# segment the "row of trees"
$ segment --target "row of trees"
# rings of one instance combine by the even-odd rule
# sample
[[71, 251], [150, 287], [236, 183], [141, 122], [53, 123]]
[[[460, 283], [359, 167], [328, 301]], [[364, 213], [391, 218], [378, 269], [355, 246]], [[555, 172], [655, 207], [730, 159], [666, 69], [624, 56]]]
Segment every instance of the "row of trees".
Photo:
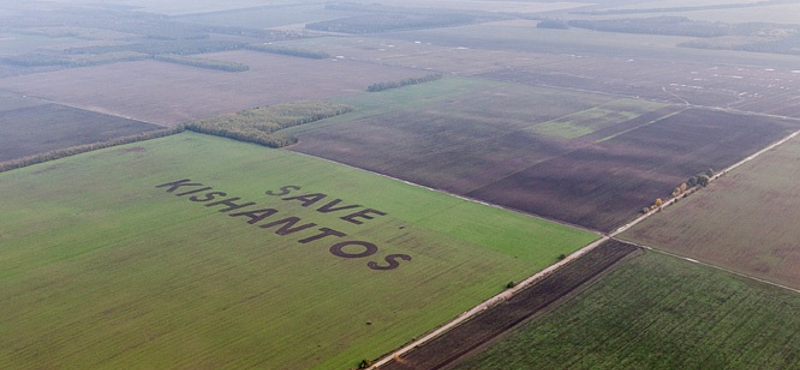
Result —
[[693, 20], [685, 17], [669, 16], [659, 17], [594, 20], [572, 20], [563, 25], [559, 21], [547, 20], [539, 23], [539, 27], [554, 28], [561, 28], [565, 25], [609, 32], [638, 33], [666, 35], [691, 36], [700, 38], [678, 44], [679, 46], [696, 48], [730, 50], [783, 54], [800, 55], [800, 26], [788, 24], [780, 24], [757, 22], [753, 22], [734, 24]]
[[172, 63], [202, 68], [218, 70], [230, 72], [241, 72], [249, 70], [249, 66], [245, 64], [227, 61], [214, 60], [210, 59], [191, 57], [179, 55], [157, 55], [153, 57], [155, 60]]
[[745, 2], [722, 4], [672, 7], [652, 8], [630, 8], [605, 10], [575, 11], [571, 13], [576, 14], [603, 15], [624, 14], [660, 13], [688, 12], [691, 11], [710, 10], [729, 9], [753, 7], [761, 7], [771, 5], [786, 4], [787, 0], [773, 0], [769, 1]]
[[180, 125], [171, 128], [149, 131], [138, 134], [114, 138], [110, 140], [81, 145], [51, 151], [8, 161], [0, 162], [0, 172], [2, 172], [66, 157], [100, 149], [142, 141], [175, 134], [179, 133], [184, 131], [184, 126]]
[[380, 82], [372, 84], [367, 87], [367, 91], [372, 92], [377, 92], [391, 89], [433, 81], [441, 79], [443, 77], [442, 74], [436, 73], [438, 74], [430, 74], [422, 77], [414, 78], [409, 78], [398, 81], [390, 81]]
[[324, 59], [332, 57], [325, 52], [291, 48], [284, 47], [280, 46], [260, 44], [249, 44], [244, 47], [249, 50], [292, 56], [313, 59]]
[[544, 19], [546, 20], [542, 20], [537, 23], [537, 28], [560, 29], [567, 29], [569, 28], [568, 23], [562, 20], [552, 19]]
[[378, 14], [353, 16], [345, 18], [310, 23], [306, 25], [307, 29], [320, 31], [359, 34], [374, 33], [405, 30], [444, 27], [475, 23], [478, 18], [471, 14], [455, 13], [421, 14], [396, 13]]
[[278, 148], [296, 143], [297, 139], [293, 137], [287, 137], [282, 135], [269, 133], [264, 132], [252, 127], [228, 127], [206, 126], [191, 123], [186, 126], [187, 129], [195, 132], [223, 137], [239, 141], [253, 143], [273, 148]]
[[702, 37], [715, 37], [728, 35], [732, 33], [733, 27], [727, 23], [690, 20], [685, 17], [671, 16], [663, 16], [659, 17], [599, 20], [572, 20], [568, 22], [569, 26], [609, 32], [634, 33], [666, 35]]
[[299, 101], [301, 102], [288, 103], [253, 109], [200, 120], [187, 124], [186, 128], [193, 131], [208, 134], [229, 138], [240, 141], [250, 142], [270, 147], [277, 148], [297, 143], [297, 138], [284, 136], [275, 132], [282, 129], [316, 121], [353, 111], [353, 107], [342, 104], [314, 101]]
[[690, 177], [687, 182], [689, 187], [693, 187], [699, 185], [703, 187], [707, 187], [711, 179], [715, 174], [714, 169], [710, 168], [706, 170], [706, 171], [695, 176]]
[[[678, 198], [687, 194], [687, 192], [698, 185], [704, 187], [708, 186], [708, 185], [715, 174], [714, 169], [710, 168], [705, 171], [695, 176], [690, 177], [687, 181], [681, 184], [673, 190], [671, 195], [677, 203]], [[657, 198], [652, 205], [642, 208], [642, 213], [647, 213], [661, 207], [664, 203], [661, 198]]]
[[156, 40], [150, 41], [116, 45], [103, 45], [73, 48], [64, 51], [68, 54], [101, 54], [125, 51], [130, 51], [145, 54], [150, 56], [171, 54], [184, 55], [188, 55], [237, 50], [244, 48], [245, 44], [240, 42], [221, 40]]

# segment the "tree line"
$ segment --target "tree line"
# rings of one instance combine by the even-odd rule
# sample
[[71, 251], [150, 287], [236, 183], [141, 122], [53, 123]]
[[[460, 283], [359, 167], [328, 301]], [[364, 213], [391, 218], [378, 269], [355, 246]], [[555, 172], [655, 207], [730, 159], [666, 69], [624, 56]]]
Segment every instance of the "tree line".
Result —
[[271, 106], [252, 109], [204, 119], [186, 124], [187, 129], [196, 132], [229, 138], [235, 140], [254, 143], [274, 148], [278, 148], [296, 143], [298, 139], [277, 133], [281, 129], [300, 125], [351, 112], [354, 108], [348, 105], [334, 103], [314, 101], [303, 101], [290, 103], [278, 104]]
[[324, 59], [332, 57], [325, 52], [291, 48], [281, 46], [258, 44], [247, 44], [244, 49], [262, 52], [284, 55], [314, 59]]
[[377, 92], [412, 85], [433, 81], [441, 79], [443, 76], [439, 73], [434, 74], [430, 74], [422, 77], [414, 78], [408, 78], [398, 81], [388, 81], [375, 83], [368, 86], [367, 89], [368, 92]]
[[697, 21], [678, 16], [659, 16], [661, 17], [641, 18], [635, 18], [600, 20], [572, 20], [568, 22], [569, 26], [594, 30], [610, 32], [650, 34], [682, 36], [705, 37], [713, 37], [724, 36], [730, 34], [732, 30], [731, 25], [719, 22]]
[[245, 64], [227, 61], [223, 61], [204, 58], [200, 58], [177, 55], [157, 55], [153, 57], [155, 60], [172, 63], [202, 68], [218, 70], [230, 72], [241, 72], [249, 70], [249, 66]]
[[[705, 171], [689, 178], [687, 181], [682, 183], [673, 190], [671, 197], [675, 199], [674, 201], [677, 202], [679, 198], [684, 197], [692, 192], [691, 191], [698, 186], [704, 187], [708, 186], [711, 180], [715, 176], [715, 172], [711, 167]], [[664, 202], [661, 198], [656, 198], [653, 204], [642, 209], [642, 213], [646, 214], [651, 211], [658, 209], [662, 206]]]
[[138, 134], [119, 137], [104, 141], [86, 144], [59, 149], [12, 160], [0, 162], [0, 172], [7, 171], [44, 162], [58, 159], [83, 153], [100, 149], [163, 137], [179, 133], [184, 131], [184, 126], [179, 125], [174, 127], [144, 132]]
[[306, 28], [310, 30], [356, 34], [375, 33], [414, 29], [435, 28], [477, 23], [477, 17], [471, 14], [457, 13], [417, 14], [403, 14], [399, 13], [383, 14], [377, 13], [369, 15], [361, 15], [344, 18], [316, 22], [307, 24]]
[[[570, 20], [566, 25], [576, 27], [608, 32], [651, 34], [698, 37], [697, 39], [681, 43], [677, 46], [695, 48], [731, 50], [783, 54], [800, 55], [800, 26], [793, 24], [783, 24], [755, 22], [732, 24], [721, 22], [700, 21], [678, 16], [661, 16], [646, 18], [631, 18], [596, 20]], [[539, 27], [559, 28], [557, 21], [542, 21]], [[722, 36], [738, 36], [734, 42]]]

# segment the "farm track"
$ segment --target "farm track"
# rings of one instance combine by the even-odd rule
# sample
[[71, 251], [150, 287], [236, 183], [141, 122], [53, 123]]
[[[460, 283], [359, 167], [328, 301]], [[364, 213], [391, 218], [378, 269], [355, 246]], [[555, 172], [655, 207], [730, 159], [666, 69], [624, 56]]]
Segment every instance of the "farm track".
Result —
[[[777, 147], [794, 138], [800, 134], [800, 129], [783, 138], [752, 154], [738, 162], [715, 174], [708, 181], [714, 181], [738, 167]], [[658, 210], [654, 210], [642, 215], [622, 226], [606, 236], [613, 238], [632, 227], [657, 213]], [[698, 190], [694, 190], [680, 197], [674, 197], [666, 201], [659, 209], [659, 210], [669, 206], [675, 203], [680, 199], [691, 194]]]
[[393, 353], [375, 364], [371, 369], [392, 370], [420, 369], [433, 370], [442, 369], [541, 311], [582, 285], [596, 277], [625, 257], [639, 248], [630, 244], [604, 238], [583, 249], [557, 264], [462, 315], [458, 319]]
[[[639, 217], [608, 234], [603, 234], [603, 238], [548, 269], [528, 279], [518, 286], [491, 299], [463, 314], [456, 319], [386, 357], [376, 363], [369, 369], [392, 370], [417, 369], [438, 370], [446, 367], [532, 316], [590, 279], [598, 275], [628, 254], [639, 248], [651, 250], [749, 279], [799, 293], [799, 290], [710, 264], [645, 246], [632, 243], [614, 238], [619, 234], [656, 213], [653, 211]], [[624, 248], [616, 252], [624, 254], [602, 268], [593, 270], [588, 266], [596, 256], [596, 252], [602, 244], [607, 249], [611, 245], [621, 245], [632, 249], [626, 252]], [[733, 170], [799, 135], [800, 129], [773, 143], [714, 175], [711, 179], [713, 181]], [[693, 108], [716, 110], [731, 113], [784, 119], [797, 121], [797, 118], [726, 108], [700, 106], [688, 104]], [[540, 296], [547, 296], [549, 284], [561, 278], [566, 279], [560, 282], [561, 288], [570, 287], [566, 291], [555, 297], [544, 298]], [[569, 275], [571, 271], [582, 270], [592, 275], [575, 284]], [[674, 204], [677, 199], [673, 198], [664, 204], [661, 208]], [[498, 206], [493, 204], [467, 198], [465, 199], [492, 206]], [[525, 309], [519, 308], [525, 302]], [[450, 194], [459, 198], [465, 197]]]

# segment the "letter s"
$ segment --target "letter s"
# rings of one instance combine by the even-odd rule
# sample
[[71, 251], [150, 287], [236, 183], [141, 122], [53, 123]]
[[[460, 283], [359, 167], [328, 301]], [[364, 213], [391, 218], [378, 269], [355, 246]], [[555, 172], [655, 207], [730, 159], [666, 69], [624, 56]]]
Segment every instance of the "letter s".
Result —
[[377, 270], [391, 270], [395, 269], [400, 266], [400, 262], [397, 261], [397, 259], [401, 259], [405, 261], [409, 261], [412, 259], [411, 256], [403, 254], [391, 254], [387, 256], [386, 255], [385, 260], [389, 265], [382, 266], [375, 262], [371, 261], [367, 264], [370, 269]]
[[280, 192], [275, 192], [271, 190], [268, 190], [264, 193], [267, 195], [274, 196], [281, 196], [286, 195], [292, 192], [292, 190], [300, 190], [301, 188], [302, 187], [291, 185], [287, 186], [284, 186], [280, 188]]

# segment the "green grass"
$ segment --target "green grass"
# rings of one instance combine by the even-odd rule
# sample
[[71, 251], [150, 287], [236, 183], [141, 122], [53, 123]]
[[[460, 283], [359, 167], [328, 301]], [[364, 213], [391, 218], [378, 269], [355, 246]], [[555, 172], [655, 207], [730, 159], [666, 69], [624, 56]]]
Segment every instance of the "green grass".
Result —
[[362, 94], [354, 94], [344, 98], [330, 99], [334, 102], [351, 106], [355, 108], [353, 112], [312, 123], [280, 130], [280, 134], [295, 135], [304, 132], [377, 115], [406, 110], [417, 110], [422, 105], [433, 105], [458, 98], [486, 89], [502, 87], [507, 84], [485, 80], [462, 78], [445, 78], [435, 81], [378, 92], [366, 92], [366, 85]]
[[800, 208], [794, 206], [800, 193], [800, 183], [796, 182], [800, 174], [800, 140], [793, 139], [737, 169], [686, 199], [637, 225], [620, 236], [624, 239], [697, 259], [706, 262], [796, 288], [800, 288], [800, 256], [797, 242], [800, 238], [797, 222], [800, 217]]
[[652, 252], [626, 262], [587, 290], [572, 298], [555, 311], [522, 326], [483, 352], [457, 366], [456, 370], [491, 369], [568, 369], [572, 370], [635, 369], [662, 370], [675, 369], [719, 370], [758, 369], [795, 369], [800, 365], [800, 295], [702, 266]]
[[[517, 281], [555, 262], [559, 254], [572, 252], [595, 239], [596, 235], [495, 208], [484, 206], [307, 156], [193, 133], [184, 134], [88, 153], [0, 174], [3, 207], [0, 223], [0, 368], [19, 369], [60, 368], [123, 369], [185, 368], [344, 369], [355, 367], [361, 359], [374, 359], [501, 291], [508, 281]], [[263, 229], [198, 202], [173, 194], [155, 185], [187, 178], [252, 203], [280, 211], [258, 224], [291, 216], [318, 224], [313, 230], [280, 236], [271, 229]], [[327, 227], [348, 234], [340, 240], [361, 240], [376, 244], [380, 250], [372, 257], [351, 259], [336, 257], [329, 250], [336, 237], [300, 244], [298, 240], [315, 234], [318, 227]], [[356, 204], [388, 213], [358, 226], [339, 219], [344, 212], [320, 213], [315, 208], [338, 197], [343, 205]], [[300, 193], [327, 193], [325, 200], [310, 207], [264, 194], [285, 185], [302, 186]], [[407, 254], [414, 258], [387, 272], [369, 269], [368, 261], [382, 262], [387, 254]]]
[[581, 111], [553, 120], [536, 125], [530, 128], [531, 131], [541, 134], [566, 139], [573, 139], [593, 133], [601, 129], [613, 126], [638, 117], [645, 113], [651, 112], [666, 107], [666, 105], [639, 99], [620, 99], [606, 104]]

